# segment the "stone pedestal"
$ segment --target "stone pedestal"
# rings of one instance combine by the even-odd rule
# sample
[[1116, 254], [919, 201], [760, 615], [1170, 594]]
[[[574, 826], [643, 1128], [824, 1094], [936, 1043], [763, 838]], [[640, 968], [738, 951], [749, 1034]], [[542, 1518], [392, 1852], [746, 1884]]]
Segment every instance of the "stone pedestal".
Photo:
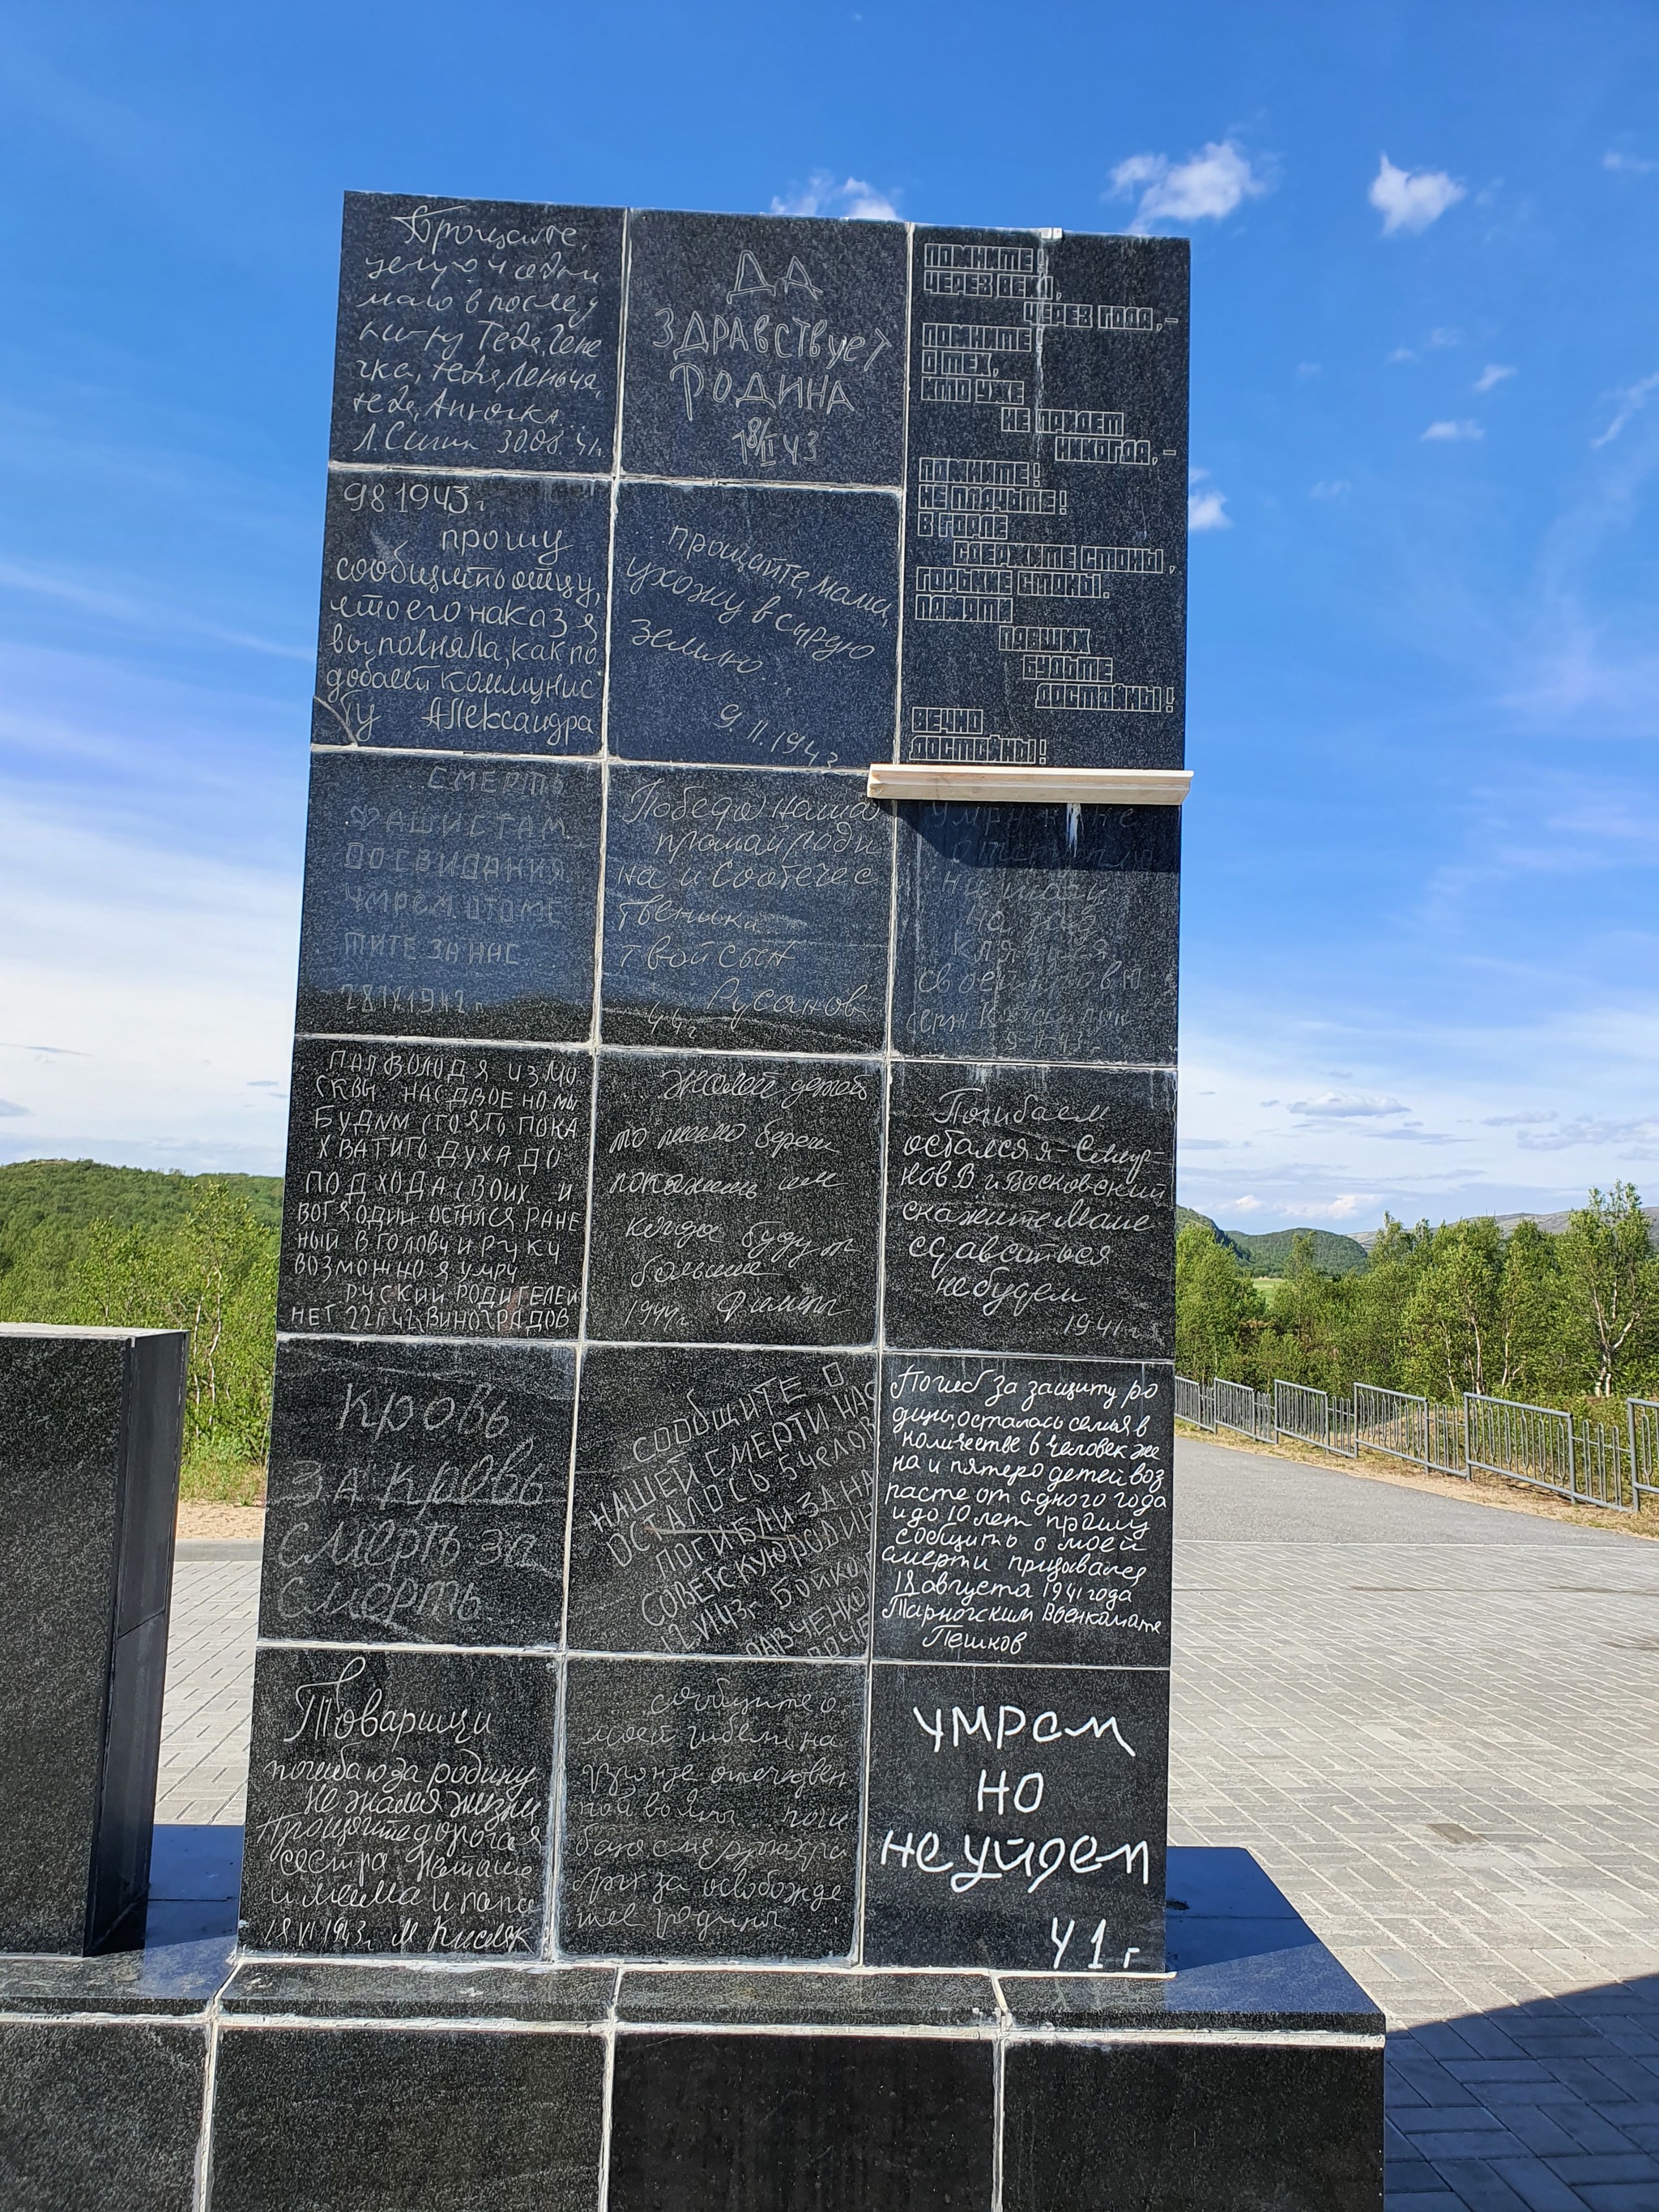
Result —
[[118, 2172], [124, 2212], [191, 2212], [200, 2171], [210, 2212], [1381, 2212], [1383, 2019], [1243, 1851], [1170, 1850], [1166, 1980], [978, 1972], [562, 1966], [436, 1961], [234, 1960], [236, 1831], [161, 1829], [144, 1949], [89, 1960], [0, 1960], [0, 2199], [41, 2212], [99, 2212]]
[[183, 1332], [34, 1327], [0, 1325], [0, 1951], [89, 1954], [108, 1941], [146, 1894], [160, 1738], [187, 1346]]

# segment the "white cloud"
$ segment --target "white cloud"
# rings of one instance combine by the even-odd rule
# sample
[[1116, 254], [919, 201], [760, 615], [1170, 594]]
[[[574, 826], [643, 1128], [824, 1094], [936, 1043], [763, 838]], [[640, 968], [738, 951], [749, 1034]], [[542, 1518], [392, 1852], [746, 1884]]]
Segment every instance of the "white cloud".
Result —
[[831, 172], [815, 172], [805, 186], [793, 189], [788, 196], [773, 198], [770, 211], [775, 216], [823, 216], [849, 220], [900, 220], [893, 198], [865, 181], [850, 176], [838, 182]]
[[1649, 398], [1659, 386], [1659, 373], [1654, 373], [1615, 394], [1620, 402], [1619, 409], [1608, 427], [1601, 434], [1590, 441], [1593, 449], [1604, 447], [1618, 437], [1636, 413], [1644, 407]]
[[1477, 422], [1464, 420], [1443, 420], [1431, 422], [1421, 435], [1424, 441], [1477, 441], [1484, 438], [1484, 429]]
[[1646, 159], [1615, 151], [1609, 151], [1602, 156], [1602, 165], [1605, 169], [1614, 172], [1635, 174], [1646, 174], [1659, 171], [1659, 161]]
[[1517, 375], [1519, 371], [1514, 367], [1492, 363], [1487, 365], [1472, 387], [1476, 394], [1484, 394], [1492, 391], [1503, 382]]
[[1112, 170], [1109, 197], [1140, 198], [1129, 228], [1132, 234], [1146, 234], [1156, 222], [1188, 223], [1203, 219], [1222, 219], [1234, 212], [1245, 198], [1263, 196], [1271, 187], [1253, 168], [1249, 158], [1231, 139], [1206, 143], [1201, 151], [1176, 164], [1164, 155], [1147, 153], [1128, 157]]
[[1386, 358], [1389, 365], [1417, 362], [1419, 357], [1416, 351], [1402, 345], [1393, 349]]
[[1326, 1203], [1304, 1204], [1301, 1211], [1310, 1218], [1323, 1218], [1334, 1221], [1351, 1220], [1359, 1214], [1369, 1211], [1381, 1202], [1382, 1193], [1341, 1193]]
[[1368, 191], [1369, 203], [1382, 214], [1384, 236], [1400, 232], [1421, 233], [1466, 195], [1466, 188], [1444, 172], [1430, 171], [1409, 172], [1393, 164], [1385, 153], [1382, 155], [1380, 168]]
[[1248, 1213], [1261, 1210], [1264, 1201], [1253, 1194], [1246, 1194], [1231, 1201], [1231, 1210], [1235, 1212]]
[[1324, 501], [1344, 499], [1352, 492], [1352, 481], [1343, 478], [1317, 481], [1310, 489], [1310, 496]]
[[0, 1099], [0, 1118], [27, 1116], [31, 1109], [24, 1106], [5, 1099]]
[[1290, 1101], [1290, 1110], [1305, 1117], [1322, 1120], [1385, 1117], [1408, 1111], [1403, 1103], [1392, 1097], [1358, 1093], [1324, 1092], [1310, 1099]]
[[1188, 494], [1188, 529], [1193, 532], [1227, 529], [1234, 526], [1225, 512], [1226, 495], [1218, 489]]
[[1585, 1147], [1620, 1146], [1628, 1158], [1653, 1158], [1655, 1142], [1659, 1137], [1659, 1121], [1650, 1116], [1629, 1121], [1610, 1121], [1585, 1117], [1547, 1127], [1520, 1128], [1516, 1141], [1522, 1149], [1537, 1152], [1558, 1152]]

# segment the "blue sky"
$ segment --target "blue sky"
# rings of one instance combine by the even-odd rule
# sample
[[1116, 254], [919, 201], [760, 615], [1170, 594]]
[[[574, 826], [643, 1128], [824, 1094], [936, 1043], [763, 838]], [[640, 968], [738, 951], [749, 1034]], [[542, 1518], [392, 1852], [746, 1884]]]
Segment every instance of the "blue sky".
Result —
[[285, 1108], [339, 203], [346, 187], [560, 201], [901, 216], [924, 222], [1183, 231], [1194, 239], [1193, 540], [1182, 1035], [1182, 1198], [1243, 1228], [1560, 1206], [1623, 1174], [1659, 1198], [1658, 810], [1659, 11], [1650, 4], [977, 4], [809, 9], [289, 0], [283, 9], [0, 5], [0, 141], [8, 239], [0, 402], [0, 1158], [64, 1154], [178, 1168], [278, 1168]]

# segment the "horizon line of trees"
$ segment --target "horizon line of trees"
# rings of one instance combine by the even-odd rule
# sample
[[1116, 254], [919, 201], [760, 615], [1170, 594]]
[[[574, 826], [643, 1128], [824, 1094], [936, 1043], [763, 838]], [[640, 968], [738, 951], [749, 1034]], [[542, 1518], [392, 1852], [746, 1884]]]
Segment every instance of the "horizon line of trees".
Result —
[[1619, 1181], [1607, 1194], [1595, 1188], [1558, 1235], [1522, 1220], [1506, 1237], [1492, 1216], [1411, 1229], [1388, 1215], [1363, 1272], [1340, 1277], [1314, 1265], [1311, 1237], [1297, 1237], [1286, 1273], [1268, 1298], [1236, 1254], [1195, 1224], [1182, 1227], [1176, 1238], [1176, 1367], [1198, 1381], [1224, 1376], [1264, 1389], [1276, 1378], [1345, 1394], [1358, 1382], [1406, 1390], [1443, 1402], [1456, 1402], [1465, 1391], [1577, 1408], [1590, 1401], [1659, 1394], [1659, 1263], [1636, 1187]]

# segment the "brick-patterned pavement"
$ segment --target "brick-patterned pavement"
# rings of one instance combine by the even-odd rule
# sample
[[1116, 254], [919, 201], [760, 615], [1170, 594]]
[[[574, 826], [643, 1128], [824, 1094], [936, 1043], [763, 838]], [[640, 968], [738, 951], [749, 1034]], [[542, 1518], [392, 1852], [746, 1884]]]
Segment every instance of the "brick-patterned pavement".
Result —
[[[1177, 1843], [1245, 1845], [1389, 2013], [1389, 2209], [1402, 2212], [1659, 2212], [1659, 1544], [1184, 1439], [1180, 1443], [1170, 1836]], [[158, 1819], [234, 1822], [241, 1817], [258, 1568], [232, 1546], [182, 1547], [176, 1577]]]

